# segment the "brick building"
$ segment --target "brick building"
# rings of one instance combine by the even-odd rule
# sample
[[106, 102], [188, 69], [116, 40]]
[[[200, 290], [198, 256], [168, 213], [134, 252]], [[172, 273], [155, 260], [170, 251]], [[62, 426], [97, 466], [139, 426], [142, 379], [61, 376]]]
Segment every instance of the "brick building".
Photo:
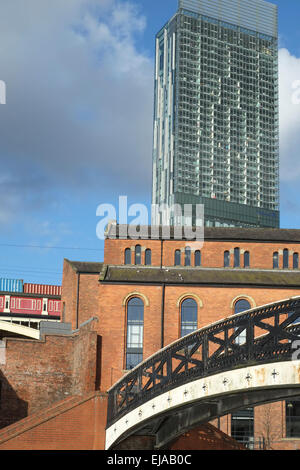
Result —
[[[299, 295], [300, 278], [299, 263], [300, 241], [300, 230], [268, 229], [206, 228], [204, 245], [201, 249], [184, 239], [174, 239], [174, 229], [170, 229], [170, 240], [160, 233], [157, 239], [148, 238], [138, 239], [124, 239], [118, 226], [115, 238], [110, 238], [109, 230], [105, 242], [104, 263], [85, 263], [64, 260], [62, 301], [65, 306], [65, 319], [75, 327], [87, 320], [90, 315], [96, 315], [99, 319], [97, 330], [101, 338], [101, 369], [100, 386], [102, 391], [106, 391], [129, 369], [161, 348], [176, 340], [182, 335], [247, 309]], [[222, 417], [217, 424], [223, 432], [249, 442], [264, 438], [273, 448], [298, 448], [297, 440], [290, 437], [300, 437], [297, 428], [298, 403], [277, 403], [255, 409], [243, 410], [235, 415]]]
[[[112, 231], [108, 230], [105, 242], [104, 263], [78, 262], [64, 259], [61, 303], [63, 322], [71, 324], [72, 334], [47, 336], [41, 341], [33, 341], [9, 338], [7, 342], [7, 363], [1, 368], [2, 396], [2, 408], [6, 397], [20, 413], [16, 412], [10, 421], [16, 424], [3, 429], [0, 435], [0, 448], [70, 448], [102, 448], [105, 425], [106, 391], [128, 370], [160, 349], [187, 333], [247, 309], [299, 295], [300, 277], [299, 264], [300, 230], [221, 228], [206, 228], [203, 247], [198, 246], [186, 239], [178, 240], [172, 228], [169, 237], [160, 232], [156, 238], [131, 239], [122, 237], [118, 226], [116, 236], [110, 239]], [[204, 435], [209, 440], [212, 432], [219, 441], [214, 447], [221, 448], [225, 445], [222, 432], [250, 445], [259, 440], [276, 449], [300, 449], [299, 406], [296, 400], [242, 410], [230, 416], [225, 416], [213, 422], [214, 428], [203, 427], [185, 434], [172, 448], [190, 449], [201, 438], [200, 448], [204, 448]], [[78, 428], [70, 445], [70, 423], [75, 422], [83, 430], [88, 419], [94, 429], [89, 438], [82, 439]], [[41, 357], [37, 365], [29, 356], [33, 349], [35, 357]], [[58, 425], [60, 432], [60, 441], [54, 436]], [[233, 441], [228, 442], [228, 448], [234, 448]], [[23, 417], [19, 428], [16, 421]], [[30, 386], [28, 381], [30, 369]]]

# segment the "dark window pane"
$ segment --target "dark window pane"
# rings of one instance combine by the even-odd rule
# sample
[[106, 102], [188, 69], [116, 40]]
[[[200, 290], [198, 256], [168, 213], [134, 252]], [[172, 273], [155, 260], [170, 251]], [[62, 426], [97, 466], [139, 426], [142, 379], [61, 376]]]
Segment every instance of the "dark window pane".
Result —
[[249, 268], [250, 266], [250, 254], [247, 250], [244, 254], [244, 266], [245, 268]]
[[139, 298], [133, 298], [128, 301], [127, 308], [127, 332], [126, 355], [126, 369], [130, 369], [136, 366], [140, 362], [142, 361], [143, 353], [143, 336], [144, 314], [144, 306], [143, 301]]
[[276, 253], [273, 253], [273, 269], [275, 269], [279, 268], [279, 256], [278, 252], [274, 252]]
[[185, 250], [185, 266], [190, 266], [191, 264], [191, 250], [188, 246]]
[[135, 265], [140, 265], [141, 263], [141, 246], [139, 245], [138, 244], [135, 248]]
[[286, 404], [286, 437], [289, 438], [299, 438], [300, 436], [300, 400], [295, 400], [297, 401], [287, 401]]
[[151, 249], [147, 249], [145, 252], [145, 265], [151, 265], [152, 262], [151, 257], [152, 257], [151, 254]]
[[248, 408], [243, 410], [239, 410], [231, 415], [231, 436], [236, 440], [244, 444], [247, 448], [251, 449], [253, 445], [254, 435], [254, 408]]
[[181, 252], [180, 250], [176, 250], [175, 253], [175, 266], [180, 266], [181, 264]]
[[283, 254], [283, 268], [286, 269], [289, 267], [289, 253], [288, 249], [284, 249]]
[[224, 254], [224, 267], [229, 267], [230, 265], [230, 255], [229, 251], [225, 251]]
[[[246, 310], [251, 309], [251, 305], [250, 304], [247, 300], [243, 299], [239, 299], [235, 304], [234, 313], [237, 314], [241, 313]], [[246, 330], [243, 330], [236, 338], [236, 343], [241, 345], [245, 343], [246, 341]]]
[[132, 369], [138, 365], [143, 359], [143, 354], [141, 353], [130, 353], [128, 352], [126, 356], [126, 370], [128, 370]]
[[251, 305], [250, 305], [249, 301], [248, 301], [244, 299], [239, 299], [235, 304], [234, 314], [238, 314], [249, 309], [251, 309]]
[[187, 299], [182, 302], [181, 307], [181, 337], [186, 335], [198, 329], [197, 322], [197, 304], [195, 300], [191, 299]]
[[234, 267], [240, 267], [240, 250], [239, 248], [235, 248], [234, 251]]
[[130, 265], [131, 263], [131, 251], [128, 247], [125, 251], [125, 265]]
[[195, 251], [195, 266], [201, 266], [201, 252], [202, 251], [199, 250]]
[[298, 269], [299, 267], [299, 255], [298, 253], [294, 253], [293, 256], [293, 269]]

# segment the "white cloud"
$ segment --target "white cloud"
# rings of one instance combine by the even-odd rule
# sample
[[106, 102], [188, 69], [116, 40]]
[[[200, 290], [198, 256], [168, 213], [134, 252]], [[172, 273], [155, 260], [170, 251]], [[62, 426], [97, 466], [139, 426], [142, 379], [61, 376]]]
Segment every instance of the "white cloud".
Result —
[[[38, 201], [45, 188], [57, 187], [91, 189], [107, 184], [120, 190], [137, 185], [138, 190], [151, 179], [153, 68], [152, 60], [138, 50], [137, 44], [147, 24], [136, 5], [129, 1], [107, 0], [25, 0], [11, 0], [1, 4], [0, 27], [0, 77], [7, 85], [7, 104], [0, 107], [1, 148], [0, 153], [1, 169], [13, 182], [14, 198], [2, 191], [2, 218], [5, 212], [11, 213], [11, 204], [16, 207], [24, 201], [24, 191], [29, 199]], [[32, 184], [33, 179], [42, 183]]]
[[292, 55], [287, 49], [284, 48], [279, 50], [279, 75], [280, 79], [279, 83], [280, 93], [279, 91], [280, 103], [280, 150], [281, 172], [281, 180], [286, 181], [299, 180], [300, 174], [300, 84], [300, 59]]

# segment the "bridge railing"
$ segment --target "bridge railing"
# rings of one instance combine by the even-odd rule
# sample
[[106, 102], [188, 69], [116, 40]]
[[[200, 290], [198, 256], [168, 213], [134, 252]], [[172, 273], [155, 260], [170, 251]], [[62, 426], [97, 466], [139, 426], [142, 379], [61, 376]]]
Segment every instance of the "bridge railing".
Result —
[[293, 341], [299, 340], [300, 330], [300, 296], [258, 308], [252, 309], [240, 314], [232, 316], [189, 334], [164, 348], [143, 362], [119, 380], [108, 392], [108, 409], [107, 428], [116, 421], [129, 412], [147, 401], [167, 391], [194, 380], [235, 368], [264, 363], [292, 360], [293, 346]]

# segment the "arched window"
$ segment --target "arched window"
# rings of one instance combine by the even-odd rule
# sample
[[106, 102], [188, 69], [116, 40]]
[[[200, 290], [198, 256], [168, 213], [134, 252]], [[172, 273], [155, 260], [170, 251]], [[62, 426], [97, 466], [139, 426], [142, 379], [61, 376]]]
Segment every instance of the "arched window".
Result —
[[176, 250], [175, 253], [175, 257], [174, 262], [175, 266], [180, 266], [181, 264], [181, 252], [180, 250]]
[[230, 267], [230, 253], [229, 251], [225, 251], [224, 254], [224, 265], [225, 269], [226, 267]]
[[185, 252], [185, 266], [191, 266], [191, 249], [190, 247], [186, 247]]
[[145, 254], [145, 265], [151, 265], [152, 261], [152, 256], [151, 249], [146, 249]]
[[197, 330], [198, 326], [197, 311], [198, 310], [196, 301], [194, 299], [188, 298], [183, 301], [181, 305], [181, 324], [180, 333], [181, 337], [193, 332], [193, 331]]
[[125, 265], [130, 265], [131, 263], [131, 250], [132, 249], [128, 248], [126, 249], [125, 250]]
[[132, 369], [143, 360], [143, 336], [144, 314], [144, 305], [143, 301], [139, 298], [135, 297], [130, 299], [127, 304], [127, 324], [126, 347], [126, 370]]
[[298, 253], [294, 253], [293, 256], [293, 269], [299, 269], [299, 255]]
[[250, 254], [247, 250], [244, 254], [244, 268], [249, 268], [250, 266]]
[[201, 266], [201, 252], [200, 250], [196, 250], [195, 253], [195, 266], [197, 267]]
[[[235, 303], [234, 310], [234, 314], [238, 314], [249, 309], [251, 309], [251, 306], [248, 300], [244, 299], [240, 299]], [[240, 334], [236, 339], [236, 343], [238, 344], [242, 344], [246, 342], [246, 330], [245, 330], [240, 333]]]
[[283, 269], [288, 269], [289, 267], [289, 251], [288, 249], [284, 249], [283, 252]]
[[273, 269], [278, 269], [279, 267], [279, 254], [278, 252], [274, 252], [273, 255]]
[[234, 267], [240, 267], [240, 248], [235, 248], [234, 251]]
[[141, 263], [141, 247], [140, 245], [136, 245], [135, 250], [135, 265], [140, 265]]
[[235, 304], [234, 310], [234, 314], [238, 314], [249, 309], [251, 309], [251, 306], [248, 300], [244, 299], [239, 299]]

